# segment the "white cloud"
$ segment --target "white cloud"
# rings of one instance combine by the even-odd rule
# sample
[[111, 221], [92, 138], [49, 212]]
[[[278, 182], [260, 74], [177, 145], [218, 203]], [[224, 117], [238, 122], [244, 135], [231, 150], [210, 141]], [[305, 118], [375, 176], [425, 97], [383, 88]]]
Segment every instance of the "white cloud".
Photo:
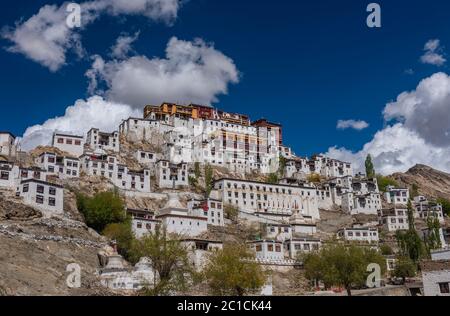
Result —
[[434, 39], [430, 40], [425, 44], [424, 49], [425, 53], [421, 57], [421, 62], [427, 64], [435, 65], [437, 66], [441, 66], [446, 63], [446, 59], [443, 54], [443, 50], [440, 44], [440, 40], [438, 39]]
[[65, 112], [64, 116], [52, 118], [42, 124], [29, 127], [25, 132], [21, 141], [22, 150], [30, 150], [39, 145], [47, 145], [51, 144], [52, 135], [54, 131], [69, 133], [77, 135], [85, 135], [88, 130], [93, 127], [99, 128], [103, 131], [111, 132], [117, 130], [122, 120], [132, 116], [142, 116], [141, 111], [133, 110], [130, 106], [116, 103], [109, 102], [98, 96], [94, 96], [86, 100], [77, 100], [74, 105], [68, 107]]
[[[60, 6], [52, 5], [47, 5], [41, 8], [39, 12], [24, 22], [17, 22], [15, 27], [7, 27], [2, 30], [1, 36], [12, 42], [11, 46], [7, 48], [10, 52], [19, 53], [36, 62], [48, 68], [53, 72], [57, 71], [66, 64], [66, 55], [70, 50], [79, 55], [83, 52], [79, 34], [76, 28], [71, 29], [66, 26], [67, 11], [66, 13], [67, 3], [65, 3]], [[121, 15], [142, 15], [154, 20], [171, 24], [176, 18], [180, 6], [181, 0], [95, 0], [81, 3], [82, 23], [82, 29], [86, 27], [102, 14]]]
[[337, 123], [337, 129], [343, 130], [348, 129], [362, 130], [368, 128], [369, 126], [370, 125], [366, 122], [362, 120], [339, 120]]
[[111, 48], [111, 57], [115, 58], [116, 59], [125, 59], [132, 50], [132, 45], [138, 38], [140, 33], [136, 32], [133, 36], [125, 35], [119, 36], [116, 41], [115, 45]]
[[388, 174], [395, 172], [404, 172], [416, 164], [425, 164], [444, 171], [450, 172], [450, 114], [450, 77], [443, 73], [436, 73], [430, 77], [422, 80], [414, 91], [401, 93], [395, 102], [388, 103], [383, 111], [386, 121], [396, 120], [393, 126], [388, 126], [376, 133], [373, 139], [369, 142], [358, 152], [353, 152], [345, 148], [331, 147], [327, 154], [335, 158], [353, 162], [356, 170], [364, 171], [364, 161], [368, 153], [372, 155], [377, 172]]
[[91, 89], [98, 86], [98, 82], [105, 82], [107, 89], [105, 95], [110, 100], [140, 108], [146, 104], [159, 104], [165, 101], [185, 103], [193, 102], [207, 105], [217, 101], [217, 95], [228, 93], [228, 84], [239, 82], [239, 73], [232, 59], [215, 49], [213, 45], [205, 43], [203, 40], [185, 41], [172, 37], [167, 46], [165, 59], [155, 58], [150, 59], [144, 56], [135, 56], [122, 61], [114, 60], [106, 62], [98, 56], [92, 67], [86, 74], [90, 81]]

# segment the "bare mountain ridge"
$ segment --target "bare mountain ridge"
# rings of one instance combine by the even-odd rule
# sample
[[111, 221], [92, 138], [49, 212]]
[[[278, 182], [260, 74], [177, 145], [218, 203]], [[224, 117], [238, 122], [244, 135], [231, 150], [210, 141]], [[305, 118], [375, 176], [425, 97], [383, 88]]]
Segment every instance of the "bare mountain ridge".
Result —
[[417, 164], [405, 173], [395, 173], [389, 177], [393, 179], [402, 187], [412, 188], [413, 184], [417, 184], [419, 194], [434, 198], [444, 198], [450, 201], [450, 174], [442, 171], [437, 170], [425, 165]]

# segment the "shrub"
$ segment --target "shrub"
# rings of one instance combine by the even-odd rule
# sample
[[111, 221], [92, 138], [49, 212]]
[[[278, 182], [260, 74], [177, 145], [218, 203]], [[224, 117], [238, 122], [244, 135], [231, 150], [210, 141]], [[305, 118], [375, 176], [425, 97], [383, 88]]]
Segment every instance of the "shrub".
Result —
[[77, 194], [77, 205], [78, 209], [84, 216], [86, 224], [98, 232], [103, 231], [108, 224], [116, 223], [120, 223], [126, 220], [125, 207], [123, 200], [117, 193], [109, 191], [98, 193], [92, 197], [81, 194]]

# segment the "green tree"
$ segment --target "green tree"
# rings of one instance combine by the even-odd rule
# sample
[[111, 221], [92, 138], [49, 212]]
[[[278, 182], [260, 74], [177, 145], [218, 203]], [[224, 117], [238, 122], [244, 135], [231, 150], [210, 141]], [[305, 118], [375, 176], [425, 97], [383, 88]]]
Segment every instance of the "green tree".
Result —
[[385, 256], [393, 255], [393, 250], [391, 246], [387, 244], [382, 244], [380, 247], [381, 254]]
[[413, 183], [411, 187], [411, 188], [410, 192], [411, 191], [410, 195], [411, 199], [413, 199], [419, 195], [418, 189], [419, 191], [419, 186], [415, 183]]
[[125, 221], [126, 218], [125, 207], [123, 199], [115, 192], [107, 191], [109, 192], [100, 192], [91, 197], [81, 194], [77, 194], [77, 208], [84, 216], [87, 225], [100, 233], [108, 224], [115, 223], [119, 223]]
[[159, 296], [168, 295], [175, 292], [185, 290], [191, 278], [194, 274], [193, 268], [188, 259], [188, 253], [186, 248], [181, 244], [179, 236], [175, 235], [169, 235], [165, 228], [157, 228], [153, 234], [149, 234], [140, 239], [134, 239], [132, 245], [130, 252], [134, 262], [136, 262], [143, 257], [150, 259], [152, 268], [154, 272], [154, 283], [149, 285], [143, 293], [149, 296]]
[[272, 173], [268, 175], [266, 179], [266, 182], [272, 184], [278, 184], [279, 180], [279, 178], [277, 174], [276, 173]]
[[380, 264], [383, 274], [385, 269], [385, 262], [384, 257], [380, 255], [377, 251], [364, 247], [359, 247], [355, 245], [330, 244], [323, 247], [320, 251], [307, 254], [303, 259], [306, 277], [312, 281], [323, 281], [326, 287], [337, 286], [342, 286], [346, 289], [348, 296], [352, 296], [352, 287], [359, 287], [364, 285], [370, 272], [367, 271], [368, 264], [375, 263]]
[[406, 278], [411, 278], [415, 276], [416, 275], [417, 267], [415, 263], [408, 257], [399, 257], [396, 263], [395, 268], [393, 274], [395, 277], [402, 278], [404, 284], [406, 280]]
[[312, 183], [319, 183], [321, 182], [321, 178], [319, 174], [315, 173], [311, 173], [313, 174], [308, 175], [307, 180]]
[[440, 236], [440, 232], [441, 226], [439, 220], [436, 216], [431, 215], [427, 219], [427, 223], [428, 233], [426, 237], [425, 242], [428, 251], [429, 251], [437, 249], [440, 249], [442, 245]]
[[206, 267], [204, 273], [205, 278], [213, 294], [221, 296], [243, 296], [249, 293], [260, 290], [265, 284], [267, 277], [260, 265], [254, 262], [255, 256], [245, 245], [235, 244], [225, 245], [223, 249], [211, 254], [208, 265]]
[[236, 221], [238, 218], [239, 213], [239, 209], [236, 207], [232, 205], [228, 204], [227, 203], [224, 207], [224, 214], [226, 218], [232, 220], [232, 221]]
[[373, 161], [372, 163], [372, 158], [370, 154], [368, 154], [366, 160], [365, 159], [365, 164], [366, 174], [368, 178], [373, 178], [376, 176]]
[[406, 231], [396, 231], [396, 237], [399, 249], [400, 254], [401, 256], [410, 258], [413, 262], [417, 263], [421, 259], [426, 257], [426, 249], [424, 244], [417, 232], [413, 229]]
[[196, 188], [198, 184], [198, 182], [197, 178], [190, 176], [188, 178], [189, 184], [191, 187]]
[[118, 251], [126, 260], [131, 260], [130, 255], [130, 251], [134, 238], [132, 230], [132, 220], [129, 216], [124, 222], [120, 223], [114, 223], [107, 225], [105, 229], [103, 230], [102, 234], [112, 240], [115, 240], [117, 243]]
[[204, 166], [205, 180], [205, 192], [206, 198], [209, 198], [211, 192], [213, 187], [213, 171], [212, 167], [208, 164]]
[[280, 177], [283, 177], [285, 168], [286, 167], [287, 159], [282, 155], [280, 155], [279, 158], [279, 166], [278, 173]]
[[387, 187], [390, 186], [399, 187], [399, 184], [393, 179], [389, 177], [387, 177], [380, 175], [378, 175], [376, 176], [378, 185], [380, 191], [385, 192], [387, 191]]
[[437, 203], [441, 204], [443, 209], [443, 212], [449, 216], [450, 216], [450, 201], [444, 198], [438, 198], [437, 201]]
[[201, 173], [200, 164], [199, 162], [195, 162], [194, 167], [194, 173], [195, 177], [197, 180], [201, 177]]

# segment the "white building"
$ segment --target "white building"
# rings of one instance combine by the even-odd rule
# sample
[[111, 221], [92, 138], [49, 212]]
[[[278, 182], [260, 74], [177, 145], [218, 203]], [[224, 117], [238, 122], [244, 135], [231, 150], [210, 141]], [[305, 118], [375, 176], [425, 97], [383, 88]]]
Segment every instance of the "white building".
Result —
[[306, 238], [292, 238], [291, 240], [287, 240], [284, 245], [285, 245], [285, 248], [288, 253], [290, 258], [294, 259], [298, 258], [299, 255], [303, 253], [308, 253], [314, 251], [318, 251], [320, 248], [322, 244], [320, 239], [313, 238], [309, 237], [304, 237]]
[[64, 194], [62, 186], [47, 182], [34, 179], [30, 179], [28, 180], [23, 180], [17, 189], [17, 196], [23, 197], [25, 204], [36, 208], [42, 211], [44, 215], [48, 216], [59, 215], [63, 214], [64, 210], [63, 208], [64, 204]]
[[57, 148], [64, 152], [68, 153], [76, 157], [80, 157], [84, 152], [84, 140], [83, 136], [70, 135], [59, 133], [54, 133], [52, 142], [52, 146]]
[[159, 160], [156, 164], [156, 177], [159, 188], [163, 188], [172, 189], [185, 187], [189, 185], [189, 180], [188, 167], [187, 163], [173, 164], [166, 160]]
[[187, 237], [196, 237], [202, 234], [208, 230], [207, 225], [208, 225], [208, 221], [206, 217], [201, 217], [190, 215], [189, 211], [181, 205], [176, 194], [169, 194], [169, 199], [165, 207], [158, 212], [155, 218], [160, 221], [162, 226], [170, 233], [176, 234]]
[[23, 180], [33, 179], [42, 181], [46, 181], [48, 174], [46, 170], [41, 169], [37, 167], [30, 168], [26, 168], [20, 167], [11, 162], [0, 162], [0, 187], [9, 188], [15, 190], [20, 184]]
[[136, 158], [138, 162], [150, 168], [153, 168], [156, 164], [156, 163], [159, 159], [159, 154], [152, 152], [140, 150], [137, 150], [136, 153]]
[[377, 182], [377, 178], [370, 179], [366, 179], [354, 177], [352, 183], [351, 191], [345, 192], [342, 196], [342, 209], [347, 212], [351, 214], [372, 214], [376, 215], [378, 211], [382, 208], [382, 204]]
[[409, 228], [407, 209], [405, 208], [400, 208], [396, 207], [396, 208], [383, 209], [378, 211], [379, 224], [386, 230], [389, 232], [394, 232], [400, 230], [408, 230]]
[[450, 261], [425, 261], [421, 265], [424, 293], [425, 296], [450, 296]]
[[219, 226], [224, 226], [224, 210], [222, 201], [210, 198], [205, 200], [192, 200], [188, 202], [188, 208], [189, 214], [194, 216], [201, 217], [206, 217], [208, 225]]
[[283, 246], [283, 242], [275, 240], [259, 240], [255, 241], [247, 243], [252, 251], [254, 251], [257, 260], [266, 261], [282, 261], [285, 259]]
[[378, 229], [374, 228], [364, 227], [354, 227], [352, 228], [347, 228], [339, 230], [337, 236], [341, 239], [347, 241], [367, 243], [370, 244], [379, 242], [379, 238]]
[[384, 193], [384, 197], [387, 203], [397, 205], [407, 205], [410, 197], [409, 189], [401, 188], [397, 188], [393, 186], [387, 186], [386, 190], [388, 190]]
[[81, 157], [82, 169], [86, 174], [93, 176], [99, 176], [104, 177], [112, 182], [119, 189], [132, 193], [134, 192], [147, 193], [151, 193], [150, 178], [150, 170], [146, 169], [137, 171], [130, 170], [127, 166], [119, 163], [117, 157], [105, 155], [84, 155]]
[[431, 201], [429, 201], [426, 197], [422, 196], [418, 196], [414, 198], [413, 204], [415, 211], [415, 217], [427, 220], [426, 219], [431, 216], [436, 217], [437, 217], [439, 221], [441, 224], [445, 222], [442, 205], [438, 203]]
[[147, 235], [154, 233], [161, 224], [161, 222], [155, 219], [155, 213], [147, 210], [140, 210], [128, 209], [126, 213], [130, 216], [132, 220], [131, 224], [133, 233], [136, 238], [139, 239]]
[[0, 156], [9, 157], [15, 157], [17, 149], [15, 143], [15, 139], [16, 139], [14, 135], [8, 132], [0, 132]]
[[119, 133], [129, 139], [132, 139], [136, 141], [142, 141], [151, 140], [152, 136], [160, 132], [160, 128], [161, 126], [159, 121], [143, 119], [141, 118], [129, 118], [123, 121], [119, 127]]
[[[442, 228], [439, 228], [439, 238], [441, 246], [439, 249], [432, 249], [435, 250], [440, 250], [447, 249], [447, 245], [448, 246], [444, 237], [443, 230]], [[420, 237], [425, 241], [429, 239], [430, 235], [430, 230], [427, 228], [425, 228], [420, 231]]]
[[197, 271], [201, 271], [208, 263], [209, 255], [215, 252], [223, 249], [223, 242], [219, 241], [203, 239], [190, 238], [181, 240], [181, 244], [187, 249], [188, 253], [188, 258], [190, 262], [194, 267]]
[[94, 151], [100, 153], [104, 153], [105, 151], [120, 152], [120, 147], [119, 132], [116, 131], [111, 133], [101, 132], [99, 129], [93, 128], [87, 132], [86, 142], [90, 149]]
[[251, 213], [271, 214], [285, 217], [289, 217], [295, 213], [298, 213], [304, 216], [309, 216], [316, 220], [320, 218], [318, 207], [317, 194], [314, 187], [284, 185], [234, 179], [226, 179], [215, 180], [214, 187], [219, 197], [225, 204], [229, 204]]
[[266, 227], [266, 237], [272, 240], [283, 241], [292, 238], [292, 229], [291, 225], [287, 224], [267, 224]]
[[59, 156], [53, 153], [43, 152], [36, 160], [36, 162], [40, 168], [46, 170], [49, 175], [56, 175], [62, 179], [71, 178], [75, 178], [80, 176], [80, 161], [78, 158], [74, 158], [66, 156]]

